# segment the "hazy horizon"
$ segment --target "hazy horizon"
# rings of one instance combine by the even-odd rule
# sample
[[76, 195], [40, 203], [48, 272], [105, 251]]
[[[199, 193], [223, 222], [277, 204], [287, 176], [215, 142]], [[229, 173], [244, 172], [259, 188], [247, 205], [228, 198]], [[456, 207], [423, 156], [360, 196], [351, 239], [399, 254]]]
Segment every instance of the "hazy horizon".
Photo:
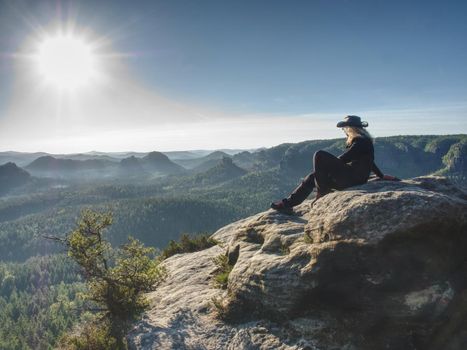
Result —
[[[245, 148], [232, 147], [214, 148], [203, 148], [181, 149], [140, 149], [106, 150], [95, 149], [73, 152], [50, 152], [42, 150], [29, 150], [21, 151], [14, 149], [0, 149], [0, 153], [6, 153], [10, 152], [15, 153], [45, 153], [53, 155], [65, 155], [88, 154], [94, 153], [113, 154], [142, 153], [148, 153], [154, 151], [164, 153], [189, 152], [203, 152], [226, 151], [233, 151], [237, 152], [248, 151], [254, 151], [266, 148], [274, 147], [284, 143], [296, 143], [310, 141], [322, 141], [342, 138], [344, 141], [344, 134], [339, 137], [335, 137], [311, 139], [302, 140], [291, 142], [285, 142], [264, 146]], [[381, 137], [407, 137], [430, 136], [452, 136], [467, 135], [464, 133], [450, 133], [446, 134], [397, 134], [374, 137], [375, 140]]]

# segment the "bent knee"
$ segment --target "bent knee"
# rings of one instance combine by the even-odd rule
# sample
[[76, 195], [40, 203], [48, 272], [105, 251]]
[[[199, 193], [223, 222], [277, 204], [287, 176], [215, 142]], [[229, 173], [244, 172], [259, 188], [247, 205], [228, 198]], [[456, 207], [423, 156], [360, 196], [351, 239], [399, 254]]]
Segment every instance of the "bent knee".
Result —
[[320, 160], [324, 158], [327, 158], [330, 154], [327, 152], [322, 150], [318, 150], [318, 151], [314, 153], [314, 157], [313, 157], [315, 162]]

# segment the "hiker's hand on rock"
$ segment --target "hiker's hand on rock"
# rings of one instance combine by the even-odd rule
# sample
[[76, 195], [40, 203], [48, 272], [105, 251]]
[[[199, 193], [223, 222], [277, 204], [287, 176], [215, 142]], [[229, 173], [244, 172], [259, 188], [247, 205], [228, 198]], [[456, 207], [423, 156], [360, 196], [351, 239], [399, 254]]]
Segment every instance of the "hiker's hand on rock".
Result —
[[400, 179], [394, 176], [390, 175], [386, 175], [388, 174], [384, 175], [382, 179], [384, 180], [393, 181], [401, 181]]

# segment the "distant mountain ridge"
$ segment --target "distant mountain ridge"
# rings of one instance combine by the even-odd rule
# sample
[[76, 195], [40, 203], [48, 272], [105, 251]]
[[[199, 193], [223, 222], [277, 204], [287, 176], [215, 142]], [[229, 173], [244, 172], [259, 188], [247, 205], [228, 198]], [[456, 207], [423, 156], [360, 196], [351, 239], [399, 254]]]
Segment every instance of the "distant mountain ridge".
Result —
[[28, 165], [27, 164], [26, 169], [34, 170], [39, 171], [75, 171], [79, 170], [100, 169], [114, 165], [114, 162], [104, 159], [87, 159], [83, 160], [67, 159], [56, 158], [51, 156], [43, 156], [38, 158]]
[[218, 183], [230, 180], [244, 175], [248, 172], [244, 169], [243, 169], [236, 165], [230, 157], [224, 157], [219, 161], [218, 161], [217, 165], [208, 170], [201, 175], [206, 179], [208, 179], [213, 183]]
[[144, 170], [141, 163], [139, 159], [134, 156], [130, 156], [130, 157], [122, 159], [119, 164], [119, 171], [122, 175], [127, 176], [141, 176], [144, 172]]
[[[34, 160], [42, 156], [51, 156], [55, 158], [80, 160], [91, 159], [105, 159], [117, 162], [122, 159], [134, 156], [138, 158], [143, 158], [151, 152], [137, 152], [133, 151], [119, 152], [107, 152], [95, 151], [65, 154], [41, 152], [29, 152], [7, 151], [0, 151], [0, 165], [11, 161], [21, 167], [23, 167], [29, 164]], [[223, 149], [221, 150], [198, 150], [176, 151], [171, 151], [159, 152], [166, 155], [171, 160], [181, 160], [201, 158], [217, 151], [220, 151], [230, 156], [246, 151], [239, 149]], [[255, 150], [247, 150], [251, 152]]]
[[[90, 176], [93, 178], [104, 177], [135, 176], [145, 176], [149, 174], [157, 173], [161, 175], [176, 174], [182, 173], [185, 169], [179, 165], [171, 161], [167, 156], [160, 152], [150, 152], [140, 159], [133, 155], [129, 157], [121, 159], [112, 159], [104, 155], [94, 156], [99, 158], [83, 159], [77, 159], [57, 158], [49, 155], [41, 156], [30, 163], [25, 168], [35, 175], [42, 176], [64, 178], [70, 177], [75, 178], [82, 176]], [[84, 157], [81, 154], [75, 156]]]
[[36, 152], [32, 153], [22, 152], [11, 151], [7, 151], [5, 152], [0, 152], [0, 164], [2, 164], [10, 162], [14, 163], [21, 167], [25, 166], [30, 163], [34, 160], [42, 156], [44, 156], [48, 155], [47, 153], [43, 152]]
[[204, 187], [213, 187], [223, 185], [233, 180], [240, 178], [248, 173], [248, 171], [240, 167], [234, 163], [231, 157], [225, 156], [219, 160], [211, 159], [202, 164], [209, 165], [214, 164], [207, 169], [201, 169], [201, 165], [198, 171], [187, 172], [185, 175], [175, 178], [166, 180], [167, 185], [180, 189], [185, 189], [188, 191], [191, 189], [200, 189]]
[[160, 152], [153, 151], [141, 158], [138, 158], [134, 156], [122, 159], [119, 166], [120, 171], [127, 175], [138, 176], [148, 175], [152, 174], [165, 175], [179, 174], [185, 171], [183, 167], [171, 161], [167, 156]]
[[11, 189], [22, 185], [29, 181], [31, 177], [29, 173], [23, 169], [19, 168], [15, 163], [10, 162], [0, 166], [0, 194], [4, 193]]
[[230, 157], [230, 155], [224, 152], [220, 151], [215, 151], [202, 157], [190, 159], [173, 160], [178, 164], [188, 169], [192, 169], [198, 172], [203, 170], [207, 170], [207, 164], [211, 164], [213, 166], [220, 160], [225, 157]]
[[154, 151], [149, 153], [141, 159], [143, 166], [147, 168], [148, 170], [153, 171], [159, 172], [165, 174], [177, 174], [182, 173], [185, 169], [181, 166], [171, 161], [164, 153]]
[[[34, 175], [45, 172], [52, 175], [56, 174], [63, 177], [81, 173], [94, 177], [98, 177], [105, 173], [113, 179], [126, 174], [120, 170], [128, 168], [128, 164], [118, 165], [122, 160], [133, 157], [140, 163], [141, 168], [134, 167], [131, 173], [136, 176], [144, 176], [148, 174], [169, 175], [177, 175], [186, 173], [185, 168], [195, 173], [203, 173], [216, 166], [221, 159], [228, 157], [232, 159], [234, 164], [245, 170], [258, 172], [276, 169], [292, 177], [302, 177], [311, 171], [313, 154], [321, 149], [336, 155], [344, 152], [344, 139], [332, 139], [328, 140], [313, 140], [296, 143], [286, 143], [252, 152], [244, 151], [232, 155], [219, 150], [202, 156], [195, 157], [205, 151], [172, 152], [172, 156], [182, 158], [173, 160], [163, 152], [139, 153], [135, 152], [115, 153], [91, 152], [88, 160], [85, 153], [70, 155], [54, 156], [38, 153], [0, 152], [0, 159], [28, 159], [33, 155], [40, 155], [25, 167]], [[396, 136], [375, 138], [375, 161], [383, 172], [406, 178], [433, 173], [450, 176], [465, 181], [467, 176], [466, 163], [467, 135], [448, 135]], [[117, 172], [109, 175], [109, 171]]]

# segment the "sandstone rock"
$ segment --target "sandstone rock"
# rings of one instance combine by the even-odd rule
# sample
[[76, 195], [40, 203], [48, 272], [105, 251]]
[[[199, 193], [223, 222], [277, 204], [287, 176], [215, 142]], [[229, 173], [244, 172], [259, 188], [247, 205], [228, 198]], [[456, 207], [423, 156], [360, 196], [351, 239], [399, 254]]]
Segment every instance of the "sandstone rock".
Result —
[[306, 228], [307, 233], [317, 242], [350, 238], [361, 238], [368, 242], [375, 243], [388, 235], [416, 229], [419, 225], [435, 225], [440, 228], [449, 226], [455, 223], [460, 224], [465, 223], [467, 219], [467, 211], [465, 205], [466, 195], [458, 190], [445, 179], [429, 177], [401, 182], [371, 182], [363, 186], [353, 188], [347, 191], [333, 193], [316, 202], [311, 212], [312, 218]]
[[[309, 201], [296, 208], [294, 216], [287, 216], [271, 210], [234, 223], [219, 230], [212, 236], [222, 244], [200, 252], [177, 255], [165, 261], [170, 277], [149, 295], [154, 305], [128, 337], [133, 349], [420, 349], [455, 349], [467, 344], [467, 195], [443, 178], [423, 177], [401, 182], [377, 181], [325, 196], [310, 209]], [[212, 281], [217, 269], [212, 258], [235, 250], [240, 247], [238, 258], [229, 276], [227, 291], [215, 288]], [[215, 316], [220, 313], [225, 320]]]

